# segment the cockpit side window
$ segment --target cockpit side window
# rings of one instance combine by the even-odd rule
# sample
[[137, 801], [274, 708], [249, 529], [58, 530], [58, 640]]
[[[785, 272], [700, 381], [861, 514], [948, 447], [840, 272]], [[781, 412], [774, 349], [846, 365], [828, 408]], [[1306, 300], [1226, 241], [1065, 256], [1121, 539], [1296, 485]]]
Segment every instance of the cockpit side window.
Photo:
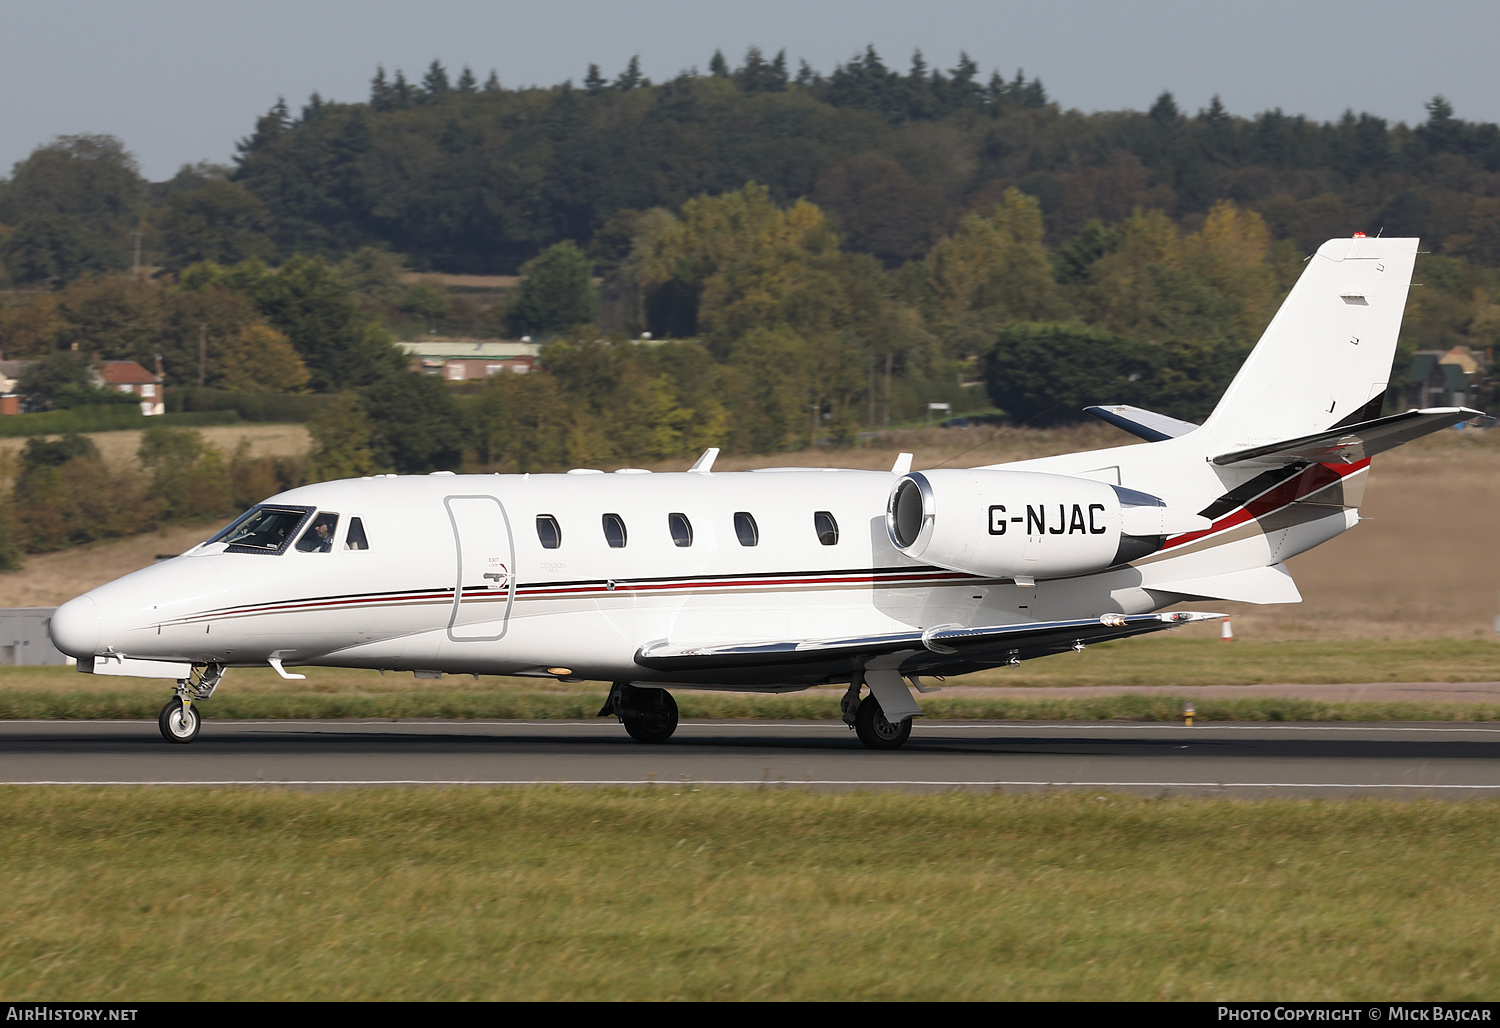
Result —
[[307, 553], [326, 553], [332, 550], [339, 514], [324, 512], [318, 514], [296, 544], [297, 551]]
[[300, 529], [313, 513], [313, 507], [291, 506], [262, 506], [255, 508], [228, 530], [211, 540], [226, 543], [226, 552], [278, 555], [285, 551]]
[[369, 546], [361, 518], [356, 516], [350, 518], [348, 531], [344, 548], [348, 550], [368, 550]]

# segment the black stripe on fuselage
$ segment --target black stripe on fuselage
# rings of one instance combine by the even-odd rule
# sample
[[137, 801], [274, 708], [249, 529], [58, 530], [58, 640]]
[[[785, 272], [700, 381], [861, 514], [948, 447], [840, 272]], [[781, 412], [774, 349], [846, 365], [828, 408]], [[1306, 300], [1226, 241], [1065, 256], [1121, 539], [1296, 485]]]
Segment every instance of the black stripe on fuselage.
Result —
[[[668, 585], [690, 587], [696, 584], [779, 584], [779, 580], [813, 578], [840, 578], [874, 576], [896, 579], [910, 575], [955, 575], [965, 582], [971, 582], [980, 577], [931, 566], [903, 566], [897, 567], [803, 571], [729, 573], [717, 575], [665, 576], [613, 580], [616, 591], [629, 591], [633, 586]], [[279, 612], [278, 608], [293, 608], [286, 612], [303, 611], [310, 607], [402, 600], [414, 602], [445, 602], [453, 599], [454, 587], [447, 586], [353, 594], [342, 594], [264, 601], [260, 603], [219, 608], [162, 624], [174, 624], [216, 617], [230, 617]], [[608, 591], [609, 579], [518, 583], [514, 589], [519, 596], [530, 590], [552, 590], [556, 589]], [[510, 589], [494, 590], [487, 586], [465, 586], [464, 596], [489, 593], [508, 594]]]

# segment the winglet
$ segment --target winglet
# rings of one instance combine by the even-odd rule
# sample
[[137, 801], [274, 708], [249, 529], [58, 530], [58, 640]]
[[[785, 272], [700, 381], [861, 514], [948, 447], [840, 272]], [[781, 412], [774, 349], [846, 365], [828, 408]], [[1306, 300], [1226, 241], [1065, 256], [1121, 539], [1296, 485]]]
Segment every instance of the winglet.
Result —
[[711, 447], [706, 449], [694, 464], [690, 467], [689, 471], [706, 474], [711, 472], [712, 467], [720, 451], [718, 447]]
[[891, 473], [897, 475], [907, 475], [911, 470], [913, 458], [913, 453], [899, 453], [891, 469]]

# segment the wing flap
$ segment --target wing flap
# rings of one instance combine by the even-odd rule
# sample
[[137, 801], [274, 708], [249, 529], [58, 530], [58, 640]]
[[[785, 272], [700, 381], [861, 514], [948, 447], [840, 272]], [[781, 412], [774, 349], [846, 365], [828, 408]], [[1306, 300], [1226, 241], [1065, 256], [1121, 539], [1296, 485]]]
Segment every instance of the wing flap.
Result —
[[664, 640], [642, 646], [635, 655], [636, 664], [661, 672], [701, 672], [766, 667], [802, 668], [811, 665], [860, 668], [866, 659], [900, 654], [899, 669], [907, 674], [974, 662], [996, 664], [1050, 654], [1088, 644], [1164, 630], [1185, 623], [1223, 618], [1223, 614], [1179, 611], [1136, 615], [1106, 614], [1096, 618], [982, 627], [942, 626], [921, 631], [814, 640], [789, 640], [770, 643], [680, 646]]
[[1410, 409], [1402, 413], [1311, 435], [1212, 457], [1213, 464], [1220, 466], [1258, 467], [1278, 467], [1296, 464], [1355, 463], [1394, 448], [1458, 422], [1485, 417], [1484, 412], [1464, 407]]

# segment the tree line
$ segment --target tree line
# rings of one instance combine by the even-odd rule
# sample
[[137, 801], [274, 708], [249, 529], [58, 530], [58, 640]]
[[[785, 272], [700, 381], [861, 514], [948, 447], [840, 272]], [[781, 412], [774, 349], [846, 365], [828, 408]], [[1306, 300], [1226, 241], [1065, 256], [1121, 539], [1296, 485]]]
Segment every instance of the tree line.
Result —
[[1276, 109], [1242, 118], [1217, 102], [1190, 114], [1165, 93], [1148, 110], [1083, 113], [1054, 103], [1037, 79], [983, 74], [967, 55], [943, 71], [916, 53], [905, 71], [890, 67], [872, 46], [826, 74], [751, 49], [736, 68], [716, 52], [704, 74], [693, 70], [653, 83], [632, 59], [612, 80], [591, 64], [580, 85], [506, 89], [493, 72], [482, 85], [467, 67], [454, 81], [437, 60], [416, 83], [378, 69], [366, 100], [337, 103], [314, 94], [298, 111], [279, 101], [240, 142], [233, 166], [187, 165], [168, 182], [146, 184], [124, 146], [108, 137], [68, 136], [38, 149], [0, 185], [0, 260], [12, 284], [56, 281], [130, 266], [138, 242], [148, 263], [177, 271], [201, 260], [278, 262], [299, 253], [341, 258], [367, 245], [395, 251], [417, 269], [510, 274], [549, 246], [568, 239], [589, 250], [621, 210], [677, 209], [694, 196], [727, 192], [755, 180], [782, 206], [805, 197], [830, 216], [848, 247], [893, 267], [920, 257], [970, 213], [985, 210], [1011, 187], [1039, 198], [1051, 247], [1065, 244], [1094, 219], [1115, 226], [1137, 208], [1160, 210], [1188, 228], [1222, 198], [1262, 213], [1273, 236], [1305, 248], [1353, 230], [1423, 236], [1436, 251], [1500, 266], [1500, 126], [1464, 121], [1441, 96], [1429, 101], [1426, 121], [1409, 126], [1361, 112], [1323, 123]]
[[[38, 149], [0, 185], [0, 352], [42, 359], [25, 386], [59, 408], [101, 403], [85, 372], [92, 355], [163, 365], [170, 395], [319, 394], [309, 477], [446, 469], [530, 471], [672, 459], [711, 445], [758, 453], [856, 441], [861, 433], [918, 419], [932, 401], [961, 412], [996, 407], [1028, 425], [1072, 419], [1089, 402], [1133, 402], [1193, 421], [1210, 408], [1318, 241], [1358, 229], [1423, 233], [1430, 247], [1403, 326], [1402, 352], [1458, 344], [1493, 349], [1500, 327], [1499, 211], [1500, 153], [1496, 126], [1462, 122], [1439, 97], [1412, 128], [1361, 114], [1322, 124], [1276, 111], [1239, 119], [1215, 104], [1189, 116], [1164, 94], [1147, 113], [1064, 111], [1033, 78], [983, 77], [969, 58], [940, 71], [916, 54], [908, 71], [890, 69], [871, 47], [826, 75], [752, 49], [737, 68], [715, 53], [707, 69], [653, 84], [632, 60], [612, 79], [592, 65], [580, 84], [517, 90], [433, 63], [416, 83], [379, 69], [365, 103], [310, 100], [296, 116], [282, 103], [257, 122], [232, 167], [188, 166], [167, 183], [145, 184], [124, 145], [106, 137], [65, 137]], [[505, 375], [456, 389], [409, 371], [394, 339], [432, 333], [541, 340], [541, 374]], [[519, 272], [514, 290], [481, 296], [409, 273], [437, 270]], [[53, 479], [26, 466], [16, 474], [18, 506]], [[129, 272], [136, 242], [155, 275]]]

